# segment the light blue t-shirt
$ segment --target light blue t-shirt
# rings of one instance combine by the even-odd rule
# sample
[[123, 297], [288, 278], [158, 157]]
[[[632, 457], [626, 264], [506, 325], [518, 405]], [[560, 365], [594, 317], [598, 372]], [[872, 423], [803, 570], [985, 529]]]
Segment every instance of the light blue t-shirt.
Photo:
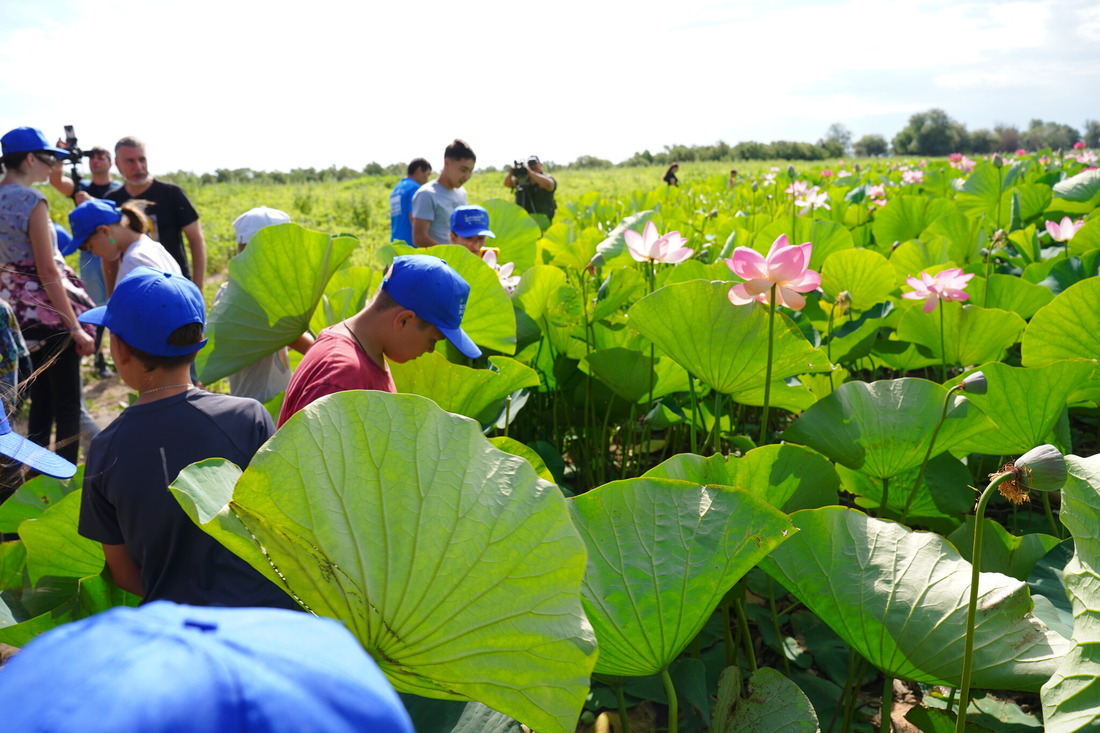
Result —
[[397, 184], [390, 195], [391, 235], [391, 241], [402, 241], [412, 245], [412, 228], [410, 220], [413, 196], [420, 186], [413, 178], [406, 177]]
[[420, 187], [413, 196], [412, 205], [412, 218], [432, 221], [428, 232], [437, 243], [447, 244], [450, 240], [450, 215], [456, 207], [467, 205], [467, 196], [465, 188], [449, 189], [438, 183], [438, 179], [429, 182]]

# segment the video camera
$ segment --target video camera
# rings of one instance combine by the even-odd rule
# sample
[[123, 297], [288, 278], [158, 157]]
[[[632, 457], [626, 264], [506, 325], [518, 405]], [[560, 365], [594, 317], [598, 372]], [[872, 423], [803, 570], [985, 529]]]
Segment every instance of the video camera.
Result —
[[512, 177], [522, 182], [529, 176], [529, 170], [526, 163], [514, 160], [513, 163], [513, 167], [510, 172]]
[[78, 145], [78, 139], [72, 125], [65, 125], [64, 128], [66, 136], [66, 145], [69, 153], [63, 160], [73, 163], [74, 165], [80, 161], [82, 157], [91, 157], [91, 153], [82, 151]]

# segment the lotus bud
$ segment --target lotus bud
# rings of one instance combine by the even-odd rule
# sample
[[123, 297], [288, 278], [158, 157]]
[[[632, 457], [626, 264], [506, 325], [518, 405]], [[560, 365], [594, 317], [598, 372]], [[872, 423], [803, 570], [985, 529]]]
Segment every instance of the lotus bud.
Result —
[[977, 395], [983, 395], [987, 393], [988, 389], [988, 383], [986, 378], [982, 372], [978, 371], [969, 375], [960, 382], [958, 386], [964, 391], [970, 394]]
[[757, 192], [759, 187], [757, 181], [753, 181], [751, 185], [751, 189], [753, 193]]
[[715, 208], [710, 211], [708, 217], [714, 219], [712, 218], [717, 218], [718, 214], [718, 210]]
[[796, 178], [796, 172], [792, 163], [788, 165], [787, 173], [788, 177], [792, 180]]
[[1015, 467], [1023, 472], [1022, 482], [1026, 490], [1047, 491], [1058, 491], [1063, 487], [1067, 479], [1067, 471], [1064, 458], [1058, 449], [1051, 445], [1046, 444], [1032, 449], [1016, 460]]
[[1002, 247], [1006, 244], [1007, 240], [1007, 234], [1004, 229], [998, 229], [993, 236], [993, 244]]
[[992, 159], [992, 163], [995, 168], [1002, 168], [1004, 164], [1003, 159], [1000, 154], [995, 154]]

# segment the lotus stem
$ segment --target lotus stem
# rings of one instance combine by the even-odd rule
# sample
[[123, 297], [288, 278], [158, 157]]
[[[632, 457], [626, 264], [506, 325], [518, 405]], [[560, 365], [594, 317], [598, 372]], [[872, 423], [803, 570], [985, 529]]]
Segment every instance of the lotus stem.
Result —
[[1041, 496], [1045, 514], [1052, 530], [1052, 534], [1062, 540], [1062, 528], [1055, 518], [1052, 509], [1049, 497], [1046, 492], [1042, 492]]
[[765, 445], [766, 434], [769, 418], [770, 396], [772, 370], [774, 325], [775, 315], [775, 304], [778, 284], [773, 284], [770, 291], [769, 314], [769, 324], [767, 348], [767, 363], [764, 390], [764, 400], [758, 445]]
[[620, 722], [620, 729], [622, 733], [630, 733], [630, 729], [623, 686], [623, 684], [614, 685], [618, 707]]
[[667, 667], [661, 669], [661, 677], [668, 700], [668, 733], [678, 733], [678, 701], [675, 689]]
[[750, 672], [755, 673], [758, 667], [756, 657], [748, 624], [745, 605], [742, 598], [738, 597], [734, 602], [737, 606], [738, 618], [738, 622], [746, 652], [749, 664]]
[[736, 645], [733, 637], [732, 628], [732, 622], [730, 612], [730, 601], [726, 597], [721, 605], [723, 620], [725, 663], [726, 667], [733, 666], [737, 660]]
[[697, 433], [698, 407], [697, 396], [695, 386], [695, 379], [693, 375], [689, 373], [689, 386], [692, 416], [690, 424], [690, 445], [692, 453], [698, 453], [697, 440]]
[[971, 583], [968, 606], [963, 663], [960, 688], [959, 711], [956, 722], [956, 733], [965, 733], [966, 715], [970, 700], [970, 689], [974, 640], [974, 625], [976, 614], [979, 589], [984, 513], [996, 487], [1003, 482], [1013, 477], [1014, 473], [1006, 472], [997, 475], [992, 479], [980, 497], [975, 514], [973, 538]]
[[946, 382], [946, 373], [947, 367], [946, 363], [947, 357], [945, 347], [945, 318], [944, 313], [946, 305], [941, 303], [939, 309], [940, 331], [941, 362], [940, 367], [940, 380], [941, 384]]
[[941, 416], [934, 429], [927, 449], [917, 476], [907, 498], [900, 521], [903, 525], [907, 520], [912, 503], [920, 487], [935, 444], [936, 438], [945, 421], [954, 392], [963, 388], [961, 383], [949, 388], [944, 400]]
[[774, 632], [776, 636], [786, 676], [790, 677], [791, 672], [789, 659], [788, 659], [779, 621], [779, 616], [776, 605], [774, 587], [772, 578], [768, 575], [769, 604]]
[[882, 703], [880, 713], [880, 733], [890, 733], [892, 729], [892, 722], [891, 718], [893, 697], [893, 685], [894, 679], [892, 676], [884, 674], [884, 682], [882, 696]]

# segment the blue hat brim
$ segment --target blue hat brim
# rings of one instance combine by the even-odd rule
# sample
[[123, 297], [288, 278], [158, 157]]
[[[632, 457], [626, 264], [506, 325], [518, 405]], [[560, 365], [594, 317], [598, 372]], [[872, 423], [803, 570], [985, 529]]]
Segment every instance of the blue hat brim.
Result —
[[59, 249], [62, 255], [66, 257], [70, 255], [79, 249], [79, 243], [72, 239], [69, 243], [64, 246], [59, 246]]
[[465, 232], [458, 231], [457, 228], [454, 233], [462, 237], [486, 236], [495, 238], [495, 234], [489, 229], [476, 229]]
[[94, 325], [106, 325], [105, 323], [107, 312], [107, 306], [100, 306], [91, 309], [79, 315], [77, 319], [79, 322]]
[[43, 148], [44, 151], [52, 153], [59, 158], [68, 158], [72, 151], [50, 146], [46, 146], [48, 147]]
[[76, 467], [73, 463], [40, 446], [26, 438], [13, 432], [0, 435], [0, 453], [28, 466], [40, 473], [62, 479], [71, 478], [76, 472]]
[[473, 359], [482, 355], [482, 351], [461, 328], [446, 328], [437, 325], [440, 331], [461, 353], [469, 358]]

